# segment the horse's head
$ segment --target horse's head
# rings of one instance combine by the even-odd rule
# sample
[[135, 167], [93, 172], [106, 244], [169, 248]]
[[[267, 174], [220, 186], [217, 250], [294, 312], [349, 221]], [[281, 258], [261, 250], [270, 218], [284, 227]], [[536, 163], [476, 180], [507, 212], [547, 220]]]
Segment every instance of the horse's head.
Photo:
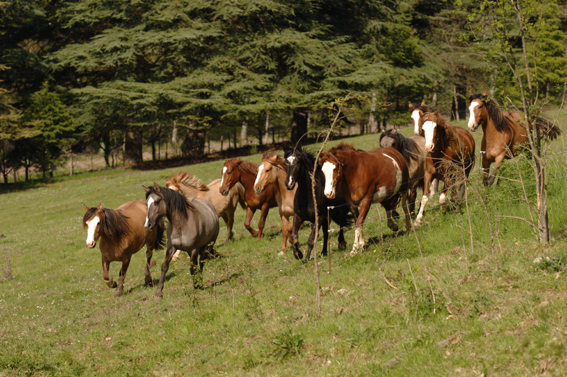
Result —
[[103, 209], [100, 202], [98, 207], [89, 208], [84, 204], [85, 214], [83, 218], [83, 228], [88, 230], [86, 242], [87, 246], [91, 249], [95, 247], [97, 242], [100, 237], [101, 233], [101, 225], [104, 221], [105, 217]]
[[469, 129], [474, 132], [478, 127], [478, 125], [484, 123], [487, 119], [486, 96], [486, 91], [481, 94], [474, 95], [471, 93], [469, 97], [470, 101], [469, 110], [470, 113], [468, 125]]
[[242, 160], [238, 159], [227, 159], [223, 167], [221, 174], [221, 182], [219, 187], [219, 191], [223, 196], [227, 196], [229, 194], [229, 190], [240, 180], [240, 173], [239, 166]]
[[293, 190], [297, 182], [298, 177], [301, 169], [300, 158], [299, 152], [301, 151], [301, 147], [287, 149], [284, 156], [286, 167], [286, 178], [285, 182], [287, 190]]
[[146, 202], [147, 210], [144, 228], [151, 232], [156, 225], [157, 225], [161, 217], [165, 216], [167, 212], [167, 206], [164, 200], [164, 196], [162, 192], [160, 187], [154, 182], [154, 186], [149, 188], [142, 186], [146, 192]]
[[424, 132], [425, 140], [425, 147], [428, 152], [432, 152], [434, 149], [438, 139], [440, 135], [444, 130], [444, 125], [439, 123], [439, 115], [437, 109], [434, 113], [426, 113], [422, 118], [420, 122], [420, 131], [422, 130]]
[[179, 184], [177, 180], [171, 177], [166, 179], [165, 180], [165, 186], [170, 189], [176, 191], [180, 191], [180, 189]]
[[392, 148], [398, 150], [399, 150], [400, 144], [399, 135], [395, 129], [391, 129], [393, 130], [388, 130], [382, 133], [380, 137], [380, 146], [383, 148]]
[[319, 162], [322, 166], [322, 171], [325, 177], [325, 181], [324, 192], [325, 196], [330, 199], [334, 199], [336, 194], [336, 186], [339, 179], [342, 173], [342, 164], [332, 152], [334, 150], [332, 149], [328, 152], [321, 153]]
[[275, 153], [265, 153], [263, 157], [262, 162], [258, 168], [258, 171], [254, 185], [254, 190], [257, 195], [261, 194], [266, 187], [270, 184], [276, 182], [278, 173], [277, 170], [278, 155]]
[[414, 126], [414, 134], [419, 136], [421, 132], [419, 125], [420, 121], [420, 120], [428, 110], [428, 109], [425, 105], [425, 101], [422, 101], [420, 105], [415, 105], [409, 101], [409, 105], [410, 115], [412, 119]]

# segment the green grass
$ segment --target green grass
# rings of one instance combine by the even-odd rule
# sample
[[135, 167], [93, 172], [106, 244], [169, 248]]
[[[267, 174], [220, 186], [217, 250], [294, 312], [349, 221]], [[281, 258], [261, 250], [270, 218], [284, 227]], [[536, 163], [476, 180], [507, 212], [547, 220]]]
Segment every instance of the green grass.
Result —
[[[502, 180], [499, 187], [486, 189], [480, 184], [478, 162], [471, 179], [486, 198], [494, 228], [499, 230], [493, 257], [491, 251], [487, 219], [477, 197], [469, 190], [469, 202], [475, 249], [471, 247], [465, 205], [442, 211], [432, 198], [422, 226], [415, 232], [394, 234], [384, 225], [384, 209], [373, 204], [364, 229], [367, 250], [353, 258], [348, 256], [355, 232], [346, 231], [349, 251], [338, 251], [335, 232], [332, 241], [332, 271], [329, 275], [327, 259], [321, 260], [321, 313], [317, 313], [314, 262], [302, 266], [288, 251], [284, 258], [277, 256], [281, 244], [280, 223], [275, 209], [270, 212], [264, 241], [254, 240], [243, 227], [244, 211], [238, 209], [234, 242], [223, 246], [226, 230], [222, 223], [217, 250], [222, 257], [205, 264], [203, 291], [194, 291], [189, 273], [189, 259], [184, 255], [169, 269], [162, 300], [154, 299], [155, 288], [144, 287], [144, 252], [135, 255], [125, 280], [125, 295], [118, 299], [103, 282], [99, 251], [87, 249], [81, 224], [83, 205], [114, 208], [127, 201], [144, 198], [142, 186], [158, 182], [181, 168], [147, 172], [119, 171], [114, 174], [78, 179], [0, 195], [0, 313], [0, 376], [179, 376], [248, 375], [252, 376], [325, 375], [335, 376], [480, 375], [563, 375], [566, 369], [567, 323], [565, 270], [567, 238], [567, 210], [564, 182], [567, 175], [566, 156], [559, 154], [549, 160], [550, 218], [553, 242], [545, 248], [538, 245], [530, 227], [518, 220], [498, 218], [494, 215], [529, 216], [524, 204], [512, 199], [519, 196], [518, 186]], [[207, 182], [220, 176], [222, 161], [184, 167]], [[363, 150], [378, 147], [378, 134], [348, 139]], [[553, 154], [564, 152], [564, 136], [551, 145]], [[309, 231], [307, 227], [299, 235], [304, 249]], [[506, 161], [506, 174], [512, 177], [515, 166]], [[111, 276], [117, 279], [119, 264], [111, 264]], [[159, 251], [154, 258], [160, 266], [165, 252]], [[152, 268], [154, 281], [159, 278], [159, 267]], [[535, 264], [531, 261], [541, 255], [546, 262]], [[258, 162], [260, 154], [245, 158]], [[475, 133], [477, 143], [483, 135]]]

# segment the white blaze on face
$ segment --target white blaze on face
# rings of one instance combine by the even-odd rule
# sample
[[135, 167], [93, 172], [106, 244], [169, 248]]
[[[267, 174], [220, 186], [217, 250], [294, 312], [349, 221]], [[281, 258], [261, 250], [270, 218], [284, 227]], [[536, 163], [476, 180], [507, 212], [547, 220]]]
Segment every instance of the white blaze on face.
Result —
[[[287, 159], [288, 163], [290, 166], [293, 165], [296, 158], [296, 157], [293, 156], [289, 156]], [[287, 184], [289, 187], [292, 183], [292, 178], [290, 174], [289, 179]]]
[[88, 221], [86, 223], [88, 227], [88, 231], [87, 236], [86, 243], [89, 247], [95, 243], [97, 241], [94, 239], [95, 231], [97, 226], [100, 222], [100, 218], [96, 215], [95, 217]]
[[227, 172], [227, 167], [223, 167], [221, 178], [220, 187], [224, 186], [223, 185], [224, 180], [226, 172]]
[[322, 169], [323, 174], [324, 172], [325, 179], [325, 183], [324, 194], [327, 196], [334, 196], [334, 193], [335, 189], [333, 186], [333, 173], [336, 167], [335, 164], [332, 163], [328, 161], [323, 164]]
[[419, 135], [419, 129], [420, 111], [418, 110], [414, 110], [411, 114], [411, 118], [413, 119], [414, 125], [414, 133], [415, 135]]
[[401, 169], [395, 159], [390, 156], [386, 155], [385, 156], [391, 159], [396, 169], [396, 185], [394, 191], [394, 193], [397, 193], [401, 186], [403, 177], [402, 178], [402, 173]]
[[478, 105], [479, 107], [479, 102], [475, 100], [470, 104], [469, 109], [470, 115], [468, 125], [469, 129], [473, 130], [476, 125], [476, 118], [474, 114], [475, 109]]
[[148, 216], [151, 205], [154, 203], [154, 199], [151, 197], [149, 197], [147, 204], [147, 213], [144, 225], [145, 228], [148, 225], [149, 221]]
[[422, 128], [424, 132], [425, 136], [425, 144], [426, 148], [428, 151], [432, 151], [434, 146], [433, 141], [434, 132], [435, 128], [438, 125], [434, 122], [430, 121], [426, 121], [423, 125]]
[[257, 186], [261, 176], [264, 169], [264, 166], [265, 165], [261, 164], [258, 169], [258, 173], [255, 181], [254, 188]]

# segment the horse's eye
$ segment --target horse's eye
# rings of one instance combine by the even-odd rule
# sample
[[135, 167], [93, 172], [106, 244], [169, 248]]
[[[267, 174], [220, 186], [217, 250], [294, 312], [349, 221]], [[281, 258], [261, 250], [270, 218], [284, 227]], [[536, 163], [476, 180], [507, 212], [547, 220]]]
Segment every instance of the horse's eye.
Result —
[[483, 108], [483, 105], [481, 105], [478, 107], [479, 109]]

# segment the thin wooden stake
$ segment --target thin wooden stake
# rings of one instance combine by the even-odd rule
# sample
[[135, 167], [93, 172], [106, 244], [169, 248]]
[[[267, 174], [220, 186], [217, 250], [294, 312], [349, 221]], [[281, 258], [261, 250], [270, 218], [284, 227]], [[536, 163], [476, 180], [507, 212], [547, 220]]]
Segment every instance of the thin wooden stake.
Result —
[[327, 245], [328, 251], [327, 249], [328, 255], [329, 269], [328, 273], [331, 274], [331, 255], [330, 236], [330, 221], [331, 223], [330, 214], [330, 210], [328, 206], [327, 209], [327, 215], [328, 223], [327, 234], [323, 236], [327, 237]]

